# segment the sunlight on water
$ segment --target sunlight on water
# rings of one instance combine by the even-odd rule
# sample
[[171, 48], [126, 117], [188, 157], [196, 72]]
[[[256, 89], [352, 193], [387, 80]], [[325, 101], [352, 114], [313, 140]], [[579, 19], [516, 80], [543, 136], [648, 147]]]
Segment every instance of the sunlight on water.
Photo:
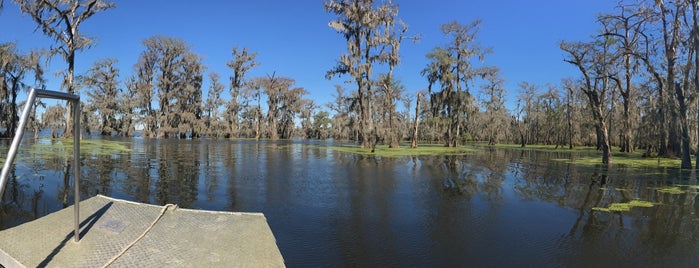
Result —
[[[156, 204], [175, 203], [184, 208], [257, 212], [264, 212], [288, 266], [414, 266], [423, 267], [498, 266], [691, 266], [699, 262], [699, 189], [695, 175], [671, 170], [603, 170], [592, 167], [577, 167], [554, 159], [566, 156], [561, 154], [503, 149], [457, 156], [386, 157], [350, 154], [329, 149], [317, 142], [307, 147], [303, 141], [155, 140], [139, 138], [117, 141], [129, 149], [101, 154], [86, 152], [82, 160], [81, 195], [85, 198], [98, 194]], [[66, 158], [29, 149], [34, 141], [26, 140], [0, 210], [0, 227], [9, 228], [71, 205], [72, 176], [65, 177]], [[39, 140], [42, 149], [55, 148], [45, 140]]]

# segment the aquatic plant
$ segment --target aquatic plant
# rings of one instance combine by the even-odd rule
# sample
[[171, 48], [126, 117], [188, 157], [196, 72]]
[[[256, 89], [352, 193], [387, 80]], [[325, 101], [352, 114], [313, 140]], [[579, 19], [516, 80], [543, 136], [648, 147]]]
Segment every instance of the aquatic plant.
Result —
[[[44, 157], [51, 157], [49, 156], [59, 157], [72, 155], [73, 149], [73, 139], [42, 139], [32, 145], [27, 149], [30, 153]], [[82, 155], [107, 155], [130, 152], [130, 149], [125, 144], [127, 143], [106, 140], [94, 139], [85, 139], [80, 141], [80, 150]]]
[[666, 193], [671, 194], [673, 195], [686, 193], [687, 191], [680, 188], [680, 186], [669, 186], [667, 187], [655, 188], [656, 191], [662, 193]]
[[607, 207], [594, 207], [591, 209], [595, 211], [612, 212], [623, 212], [628, 211], [632, 208], [637, 207], [642, 207], [649, 208], [654, 206], [655, 205], [651, 202], [642, 200], [631, 200], [631, 201], [624, 203], [613, 203], [611, 204]]

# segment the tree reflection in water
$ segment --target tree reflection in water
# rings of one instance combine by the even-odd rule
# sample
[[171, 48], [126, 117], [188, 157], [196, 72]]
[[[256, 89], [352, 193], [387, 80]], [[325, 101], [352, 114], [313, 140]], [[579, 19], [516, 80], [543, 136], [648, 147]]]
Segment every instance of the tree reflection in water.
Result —
[[[553, 160], [570, 157], [568, 153], [491, 149], [460, 156], [416, 156], [397, 158], [339, 153], [322, 146], [307, 146], [308, 141], [200, 140], [155, 140], [136, 138], [126, 140], [130, 152], [109, 154], [83, 153], [81, 191], [83, 199], [98, 194], [155, 204], [176, 203], [181, 207], [218, 210], [264, 212], [288, 266], [516, 266], [603, 266], [621, 265], [690, 266], [699, 262], [699, 210], [696, 175], [670, 170], [581, 167]], [[0, 208], [0, 227], [5, 229], [39, 217], [70, 204], [72, 178], [61, 148], [44, 140], [55, 153], [31, 150], [33, 141], [26, 139]], [[653, 207], [632, 207], [628, 211], [608, 212], [601, 210], [615, 204], [624, 204], [636, 200], [651, 202]]]

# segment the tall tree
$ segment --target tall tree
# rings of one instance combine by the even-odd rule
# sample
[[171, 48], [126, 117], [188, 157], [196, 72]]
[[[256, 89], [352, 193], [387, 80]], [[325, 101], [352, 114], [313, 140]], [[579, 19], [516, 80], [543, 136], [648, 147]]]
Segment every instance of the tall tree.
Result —
[[[64, 74], [62, 86], [67, 92], [73, 94], [77, 92], [74, 83], [75, 56], [76, 52], [91, 46], [94, 40], [83, 35], [79, 30], [80, 25], [86, 20], [98, 12], [116, 7], [111, 1], [95, 0], [14, 0], [20, 7], [22, 12], [31, 16], [33, 20], [37, 23], [42, 32], [57, 43], [57, 47], [51, 49], [52, 55], [60, 54], [69, 66]], [[65, 136], [69, 137], [73, 135], [72, 119], [71, 116], [67, 116], [67, 120]], [[68, 115], [72, 112], [72, 104], [68, 104]]]
[[174, 106], [176, 115], [176, 122], [174, 123], [177, 127], [180, 138], [185, 138], [188, 132], [191, 138], [199, 137], [199, 133], [203, 131], [203, 125], [201, 120], [202, 116], [203, 99], [202, 95], [203, 75], [205, 68], [202, 63], [202, 57], [196, 54], [189, 52], [184, 55], [181, 68], [179, 75], [181, 80], [178, 84], [178, 89], [176, 93]]
[[620, 12], [616, 14], [601, 15], [597, 18], [603, 27], [603, 31], [602, 35], [611, 37], [617, 40], [616, 45], [617, 56], [623, 71], [609, 77], [616, 82], [617, 88], [622, 98], [623, 106], [622, 138], [620, 147], [622, 152], [633, 152], [635, 147], [633, 136], [633, 116], [631, 111], [635, 87], [633, 84], [633, 79], [638, 67], [638, 62], [636, 55], [641, 55], [642, 36], [646, 34], [648, 22], [651, 18], [646, 9], [638, 7], [628, 6], [620, 3], [617, 8]]
[[330, 136], [331, 120], [327, 111], [319, 111], [313, 115], [313, 119], [310, 137], [317, 139], [325, 139]]
[[505, 105], [505, 98], [506, 92], [504, 86], [504, 80], [500, 75], [499, 69], [493, 68], [486, 77], [486, 83], [481, 86], [483, 93], [482, 105], [485, 110], [485, 127], [488, 137], [488, 141], [489, 145], [494, 145], [504, 138], [505, 131], [501, 131], [506, 128], [508, 121], [508, 114]]
[[134, 113], [136, 115], [136, 121], [144, 125], [144, 135], [151, 137], [155, 137], [157, 133], [157, 108], [154, 104], [155, 99], [154, 84], [155, 74], [156, 56], [151, 53], [147, 53], [143, 51], [138, 61], [134, 66], [134, 70], [135, 74], [130, 78], [127, 87], [130, 93], [129, 103], [133, 103], [134, 109]]
[[416, 102], [415, 115], [413, 123], [411, 138], [411, 148], [417, 148], [418, 146], [418, 130], [419, 122], [421, 107], [420, 103], [421, 97], [421, 93], [418, 91], [416, 95]]
[[[125, 93], [117, 96], [117, 102], [122, 114], [121, 118], [118, 119], [119, 131], [119, 135], [130, 137], [136, 128], [136, 125], [143, 122], [139, 121], [139, 106], [144, 100], [138, 101], [137, 100], [140, 94], [138, 91], [138, 83], [135, 76], [129, 76], [124, 84], [125, 88]], [[145, 127], [145, 124], [141, 125]]]
[[381, 120], [383, 123], [383, 130], [382, 132], [383, 140], [387, 142], [389, 148], [399, 148], [400, 132], [397, 126], [397, 122], [398, 112], [395, 104], [401, 100], [404, 89], [403, 85], [397, 80], [391, 78], [390, 71], [388, 74], [379, 76], [380, 90], [377, 91], [376, 101], [380, 104], [377, 110], [377, 113], [381, 114]]
[[[695, 96], [699, 95], [699, 2], [696, 0], [689, 0], [692, 8], [692, 23], [691, 28], [690, 43], [693, 51], [694, 57], [693, 56], [694, 64], [694, 75], [692, 80], [695, 92]], [[697, 127], [696, 135], [697, 147], [695, 158], [696, 160], [696, 169], [699, 169], [699, 127]], [[697, 109], [697, 121], [699, 124], [699, 109]]]
[[432, 102], [436, 104], [433, 108], [442, 107], [442, 114], [451, 120], [444, 135], [446, 146], [457, 147], [461, 138], [462, 128], [470, 111], [475, 111], [473, 97], [469, 90], [469, 85], [476, 77], [485, 75], [489, 68], [477, 67], [472, 61], [476, 59], [482, 62], [486, 54], [490, 52], [490, 49], [482, 47], [475, 42], [481, 20], [477, 20], [467, 25], [463, 25], [455, 21], [442, 25], [441, 29], [444, 35], [450, 37], [450, 43], [443, 47], [438, 47], [426, 55], [430, 61], [427, 67], [421, 73], [428, 78], [430, 92], [433, 85], [437, 83], [441, 86], [441, 90], [436, 94], [432, 94]]
[[262, 136], [263, 121], [264, 116], [261, 105], [262, 95], [262, 91], [263, 89], [259, 82], [262, 78], [252, 78], [247, 84], [241, 92], [241, 98], [242, 102], [241, 109], [242, 109], [241, 118], [240, 136], [242, 137], [260, 139]]
[[15, 132], [19, 122], [18, 107], [17, 98], [20, 91], [25, 88], [24, 81], [27, 75], [33, 73], [34, 77], [34, 81], [38, 84], [43, 84], [43, 69], [40, 64], [41, 58], [44, 53], [40, 51], [33, 51], [27, 54], [23, 54], [17, 51], [15, 43], [7, 43], [5, 44], [0, 44], [0, 129], [5, 129], [5, 133], [0, 133], [0, 137], [11, 137]]
[[376, 7], [373, 0], [329, 0], [324, 3], [324, 9], [338, 17], [329, 23], [330, 27], [342, 34], [347, 44], [347, 53], [341, 55], [336, 66], [327, 72], [326, 78], [329, 79], [337, 75], [348, 75], [352, 77], [357, 87], [357, 97], [359, 112], [358, 128], [360, 135], [360, 144], [363, 149], [371, 146], [372, 134], [375, 130], [372, 116], [373, 110], [372, 73], [376, 64], [385, 62], [389, 58], [382, 55], [386, 52], [382, 48], [389, 44], [387, 39], [382, 38], [382, 31], [392, 31], [381, 27], [391, 27], [396, 18], [398, 7], [390, 1]]
[[[404, 38], [408, 38], [414, 41], [419, 40], [420, 36], [406, 36], [409, 27], [401, 20], [396, 20], [398, 9], [390, 5], [385, 5], [380, 8], [385, 9], [380, 13], [387, 17], [382, 20], [384, 24], [380, 43], [385, 44], [386, 52], [379, 54], [388, 65], [388, 72], [383, 76], [379, 78], [379, 86], [385, 101], [384, 109], [388, 115], [388, 120], [384, 120], [386, 137], [383, 138], [387, 140], [389, 148], [395, 148], [399, 147], [399, 135], [395, 125], [396, 103], [402, 95], [403, 87], [396, 87], [400, 84], [393, 81], [397, 81], [393, 76], [394, 70], [400, 62], [400, 46]], [[398, 23], [398, 28], [395, 27]]]
[[267, 104], [268, 108], [267, 119], [267, 137], [273, 140], [281, 138], [286, 139], [291, 138], [295, 126], [294, 121], [296, 115], [301, 111], [303, 102], [301, 97], [306, 94], [305, 89], [298, 87], [292, 87], [295, 83], [294, 79], [283, 77], [278, 77], [274, 74], [265, 77], [255, 78], [255, 84], [259, 86], [268, 97]]
[[[684, 96], [681, 88], [676, 82], [678, 58], [679, 56], [678, 51], [682, 37], [681, 35], [682, 27], [681, 23], [684, 17], [686, 2], [685, 0], [677, 0], [666, 3], [663, 1], [655, 1], [660, 19], [662, 30], [662, 42], [664, 49], [664, 54], [666, 72], [665, 83], [666, 88], [664, 90], [670, 94], [674, 91], [678, 101], [683, 101]], [[664, 132], [663, 135], [663, 140], [667, 140], [667, 147], [661, 144], [660, 153], [662, 155], [676, 154], [680, 151], [681, 141], [677, 132], [677, 124], [680, 123], [678, 119], [678, 109], [676, 109], [676, 103], [670, 99], [666, 99], [661, 91], [660, 98], [661, 104], [669, 108], [670, 112], [670, 120], [663, 120], [666, 118], [661, 118], [661, 122], [667, 122], [670, 124], [666, 139]]]
[[56, 139], [57, 135], [57, 130], [65, 127], [65, 120], [63, 120], [66, 110], [64, 107], [59, 104], [47, 107], [42, 116], [42, 122], [43, 128], [47, 128], [51, 129], [51, 137]]
[[343, 140], [352, 138], [352, 133], [357, 130], [353, 127], [353, 122], [355, 122], [356, 114], [353, 109], [356, 105], [356, 98], [349, 96], [345, 93], [346, 89], [339, 85], [335, 85], [336, 94], [333, 93], [334, 101], [327, 104], [327, 106], [333, 113], [332, 119], [333, 133], [331, 134], [334, 139]]
[[[317, 114], [318, 106], [311, 100], [304, 100], [302, 104], [299, 117], [301, 121], [301, 132], [304, 138], [314, 138], [321, 139], [316, 131], [316, 125], [313, 124], [313, 120]], [[323, 139], [327, 138], [327, 130], [323, 129]]]
[[240, 128], [239, 121], [239, 114], [242, 108], [240, 104], [241, 90], [246, 86], [247, 82], [246, 75], [250, 69], [260, 64], [254, 60], [258, 54], [256, 53], [249, 52], [247, 48], [243, 48], [233, 47], [232, 51], [233, 59], [226, 64], [232, 70], [232, 74], [230, 77], [230, 91], [231, 99], [228, 105], [227, 112], [227, 116], [229, 128], [229, 136], [233, 137], [237, 136]]
[[609, 78], [611, 71], [610, 61], [613, 57], [610, 52], [611, 39], [605, 37], [592, 43], [574, 42], [561, 42], [560, 48], [570, 56], [563, 60], [575, 66], [582, 73], [582, 85], [579, 89], [587, 96], [592, 115], [596, 123], [598, 147], [602, 152], [602, 163], [607, 164], [611, 164], [611, 144], [606, 117], [607, 97], [610, 84]]
[[521, 147], [524, 148], [530, 141], [532, 127], [535, 111], [535, 105], [537, 93], [539, 87], [535, 84], [533, 84], [523, 81], [517, 84], [520, 88], [520, 93], [518, 99], [517, 107], [515, 111], [516, 113], [513, 119], [514, 128], [517, 129]]
[[220, 76], [214, 72], [210, 72], [209, 77], [210, 83], [206, 100], [204, 104], [204, 111], [206, 114], [206, 134], [213, 136], [224, 136], [226, 131], [225, 126], [219, 115], [220, 109], [223, 106], [224, 102], [222, 95], [225, 86], [219, 82]]
[[[195, 137], [200, 129], [198, 123], [202, 113], [202, 86], [204, 67], [201, 63], [201, 57], [190, 51], [190, 47], [181, 39], [156, 35], [143, 41], [146, 48], [141, 54], [139, 61], [135, 66], [137, 75], [137, 86], [139, 93], [143, 98], [139, 100], [148, 134], [150, 136], [168, 137], [173, 136], [185, 137], [188, 133]], [[153, 105], [154, 97], [157, 97], [157, 110]]]
[[118, 82], [119, 70], [114, 66], [118, 60], [110, 58], [96, 61], [92, 67], [87, 71], [87, 75], [79, 77], [79, 87], [87, 87], [87, 93], [88, 101], [85, 110], [98, 116], [99, 130], [102, 135], [112, 135], [112, 132], [120, 131], [120, 127], [118, 126], [117, 117], [123, 115], [119, 115], [119, 105], [117, 96], [121, 94], [121, 89], [118, 87], [119, 81]]

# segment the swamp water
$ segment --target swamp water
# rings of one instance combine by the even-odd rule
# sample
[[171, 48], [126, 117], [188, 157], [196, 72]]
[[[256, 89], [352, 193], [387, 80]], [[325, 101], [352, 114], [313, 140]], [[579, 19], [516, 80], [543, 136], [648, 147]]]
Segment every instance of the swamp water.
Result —
[[[136, 138], [107, 143], [91, 140], [83, 141], [81, 193], [83, 199], [97, 194], [160, 205], [172, 202], [186, 208], [264, 213], [288, 267], [414, 267], [535, 266], [636, 267], [640, 266], [695, 267], [699, 266], [699, 201], [696, 174], [674, 170], [579, 167], [552, 159], [569, 158], [571, 153], [542, 152], [506, 149], [487, 150], [458, 156], [425, 156], [393, 158], [357, 155], [330, 150], [322, 143], [303, 141], [155, 140]], [[71, 205], [72, 177], [65, 177], [66, 163], [62, 155], [71, 155], [71, 146], [62, 141], [24, 139], [0, 209], [0, 229], [12, 227]], [[3, 160], [9, 141], [0, 141]]]

